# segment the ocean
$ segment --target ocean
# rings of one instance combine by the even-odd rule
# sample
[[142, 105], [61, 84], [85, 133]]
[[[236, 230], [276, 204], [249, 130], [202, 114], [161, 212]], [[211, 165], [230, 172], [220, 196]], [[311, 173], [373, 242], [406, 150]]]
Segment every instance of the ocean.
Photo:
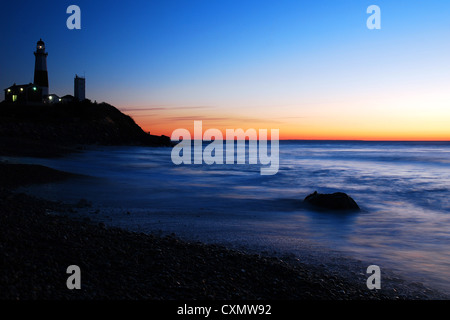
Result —
[[[233, 247], [294, 256], [301, 260], [320, 261], [324, 255], [354, 259], [363, 265], [374, 264], [397, 273], [407, 278], [450, 293], [450, 142], [283, 141], [279, 142], [279, 172], [274, 175], [260, 175], [260, 165], [241, 164], [227, 165], [174, 165], [171, 160], [171, 148], [121, 147], [96, 147], [58, 159], [7, 158], [25, 163], [35, 163], [88, 176], [64, 182], [20, 188], [25, 191], [47, 199], [77, 203], [83, 198], [92, 204], [79, 209], [74, 215], [139, 232], [174, 233], [184, 239], [223, 244]], [[311, 211], [302, 205], [302, 200], [315, 190], [321, 193], [346, 192], [358, 203], [363, 211], [354, 213], [335, 213]]]

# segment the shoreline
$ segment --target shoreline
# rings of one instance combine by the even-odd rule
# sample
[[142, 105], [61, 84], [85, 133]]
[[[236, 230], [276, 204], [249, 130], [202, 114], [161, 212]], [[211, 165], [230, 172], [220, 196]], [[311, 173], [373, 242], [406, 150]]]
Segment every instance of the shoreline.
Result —
[[[405, 282], [390, 283], [392, 279], [383, 279], [385, 286], [380, 290], [368, 290], [365, 284], [366, 275], [358, 274], [353, 278], [336, 273], [328, 273], [325, 267], [309, 264], [297, 259], [285, 259], [248, 250], [230, 249], [222, 245], [185, 241], [174, 235], [143, 234], [86, 220], [80, 221], [70, 217], [71, 205], [39, 199], [4, 188], [0, 192], [1, 209], [0, 244], [5, 256], [5, 270], [1, 271], [0, 285], [1, 289], [0, 298], [4, 300], [48, 300], [73, 299], [80, 300], [114, 299], [137, 300], [190, 300], [194, 299], [221, 300], [407, 300], [448, 299], [444, 294]], [[40, 166], [33, 166], [28, 173], [28, 183], [38, 183], [55, 179], [69, 179], [72, 175]], [[66, 286], [66, 268], [71, 264], [79, 265], [82, 271], [82, 290], [68, 290]], [[17, 176], [26, 171], [16, 170], [13, 175]]]

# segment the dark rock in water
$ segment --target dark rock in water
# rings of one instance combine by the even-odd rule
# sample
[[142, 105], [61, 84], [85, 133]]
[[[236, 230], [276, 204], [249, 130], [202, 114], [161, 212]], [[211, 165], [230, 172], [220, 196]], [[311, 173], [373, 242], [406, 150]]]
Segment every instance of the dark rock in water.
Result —
[[314, 193], [307, 196], [304, 200], [306, 203], [318, 208], [326, 209], [331, 210], [341, 210], [356, 211], [360, 211], [360, 209], [356, 202], [349, 196], [345, 193], [339, 192], [331, 194], [320, 194], [315, 191]]
[[83, 208], [92, 207], [92, 202], [89, 201], [85, 199], [80, 199], [76, 205], [75, 204], [76, 208]]

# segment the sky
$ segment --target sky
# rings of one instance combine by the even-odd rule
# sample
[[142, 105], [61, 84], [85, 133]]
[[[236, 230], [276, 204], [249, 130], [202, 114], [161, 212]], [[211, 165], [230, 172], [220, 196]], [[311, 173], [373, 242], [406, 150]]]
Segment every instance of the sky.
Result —
[[[76, 74], [86, 77], [86, 96], [93, 101], [110, 103], [131, 116], [146, 132], [169, 135], [177, 128], [193, 129], [194, 120], [203, 120], [203, 129], [280, 129], [280, 139], [371, 140], [450, 140], [450, 1], [352, 0], [318, 0], [314, 1], [286, 0], [235, 0], [49, 1], [11, 1], [2, 4], [0, 15], [1, 48], [0, 53], [0, 86], [4, 89], [15, 83], [19, 84], [33, 82], [35, 43], [41, 38], [46, 43], [50, 93], [60, 95], [73, 94], [73, 79]], [[81, 30], [69, 30], [66, 25], [68, 5], [77, 4], [81, 10]], [[381, 30], [369, 30], [366, 25], [369, 5], [378, 5], [381, 10]]]

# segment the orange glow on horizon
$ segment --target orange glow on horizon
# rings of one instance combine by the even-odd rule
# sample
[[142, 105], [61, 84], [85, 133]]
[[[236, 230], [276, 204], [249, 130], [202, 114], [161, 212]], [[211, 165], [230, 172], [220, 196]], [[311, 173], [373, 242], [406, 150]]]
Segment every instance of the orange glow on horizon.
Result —
[[280, 140], [357, 140], [380, 141], [450, 141], [450, 108], [448, 98], [436, 95], [433, 101], [429, 95], [418, 95], [413, 97], [388, 97], [374, 101], [367, 102], [363, 99], [355, 99], [347, 101], [335, 101], [319, 104], [267, 105], [243, 107], [173, 106], [135, 107], [123, 108], [123, 112], [131, 116], [135, 121], [145, 131], [155, 135], [165, 135], [170, 137], [175, 129], [182, 128], [189, 130], [193, 135], [194, 121], [202, 121], [203, 131], [212, 128], [221, 130], [224, 136], [226, 129], [266, 129], [269, 135], [271, 129], [279, 129]]
[[[225, 138], [225, 133], [226, 129], [236, 129], [240, 128], [244, 130], [251, 128], [258, 130], [261, 129], [266, 129], [270, 137], [270, 129], [279, 129], [280, 140], [354, 140], [377, 141], [450, 141], [450, 130], [445, 132], [438, 130], [426, 129], [418, 130], [392, 129], [383, 131], [379, 130], [359, 128], [352, 129], [339, 127], [331, 128], [327, 126], [314, 125], [304, 128], [291, 124], [276, 125], [269, 123], [249, 123], [244, 120], [239, 122], [235, 122], [228, 125], [219, 124], [212, 121], [203, 120], [203, 132], [208, 129], [212, 128], [219, 129]], [[184, 128], [191, 132], [193, 137], [194, 120], [186, 120], [167, 123], [154, 118], [138, 117], [134, 120], [145, 132], [149, 132], [154, 135], [165, 135], [170, 137], [174, 130], [180, 128]]]

